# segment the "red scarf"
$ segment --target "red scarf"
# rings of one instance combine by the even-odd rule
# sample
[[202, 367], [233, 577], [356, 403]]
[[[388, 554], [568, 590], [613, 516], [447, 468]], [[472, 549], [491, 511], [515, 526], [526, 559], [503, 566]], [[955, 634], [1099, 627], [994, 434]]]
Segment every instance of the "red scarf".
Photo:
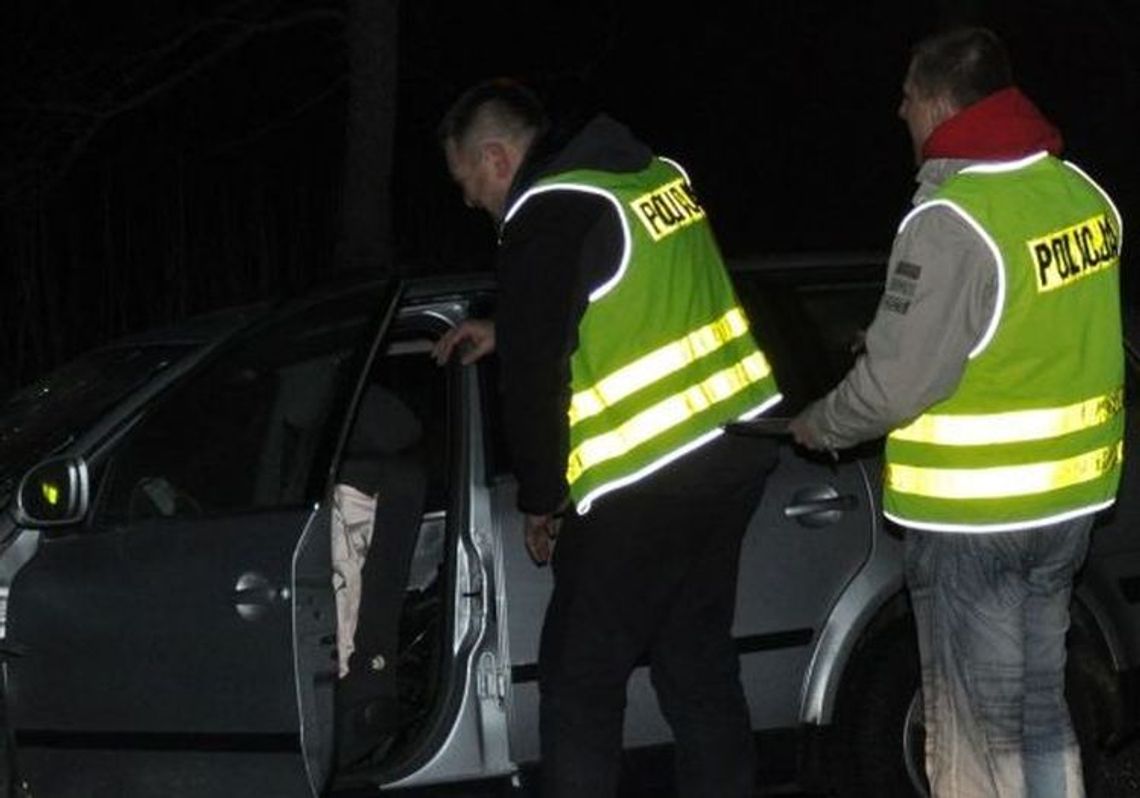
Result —
[[1030, 100], [1014, 86], [994, 93], [977, 102], [966, 107], [934, 129], [923, 146], [923, 159], [944, 158], [962, 158], [976, 160], [1014, 160], [1042, 150], [1058, 156], [1062, 148], [1062, 137], [1060, 131], [1048, 121]]

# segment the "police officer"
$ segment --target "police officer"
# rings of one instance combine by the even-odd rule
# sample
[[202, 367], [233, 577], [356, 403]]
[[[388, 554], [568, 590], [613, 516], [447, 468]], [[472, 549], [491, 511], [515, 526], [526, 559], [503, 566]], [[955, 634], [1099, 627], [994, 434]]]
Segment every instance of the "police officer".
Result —
[[536, 562], [553, 564], [554, 590], [545, 618], [539, 658], [540, 714], [543, 796], [613, 796], [620, 762], [626, 681], [639, 659], [647, 657], [660, 704], [676, 738], [678, 788], [683, 796], [750, 796], [754, 777], [754, 745], [731, 631], [741, 536], [775, 458], [768, 444], [721, 434], [726, 422], [760, 414], [780, 399], [769, 364], [756, 345], [723, 265], [704, 209], [680, 165], [655, 156], [621, 124], [603, 115], [570, 132], [552, 130], [535, 96], [515, 82], [495, 81], [472, 88], [455, 103], [440, 126], [447, 163], [469, 206], [487, 211], [498, 227], [499, 300], [495, 321], [470, 320], [443, 337], [435, 352], [441, 363], [463, 342], [468, 363], [495, 349], [499, 355], [507, 432], [529, 553]]
[[919, 635], [927, 734], [927, 771], [934, 796], [1082, 796], [1079, 754], [1064, 699], [1065, 639], [1073, 574], [1085, 558], [1094, 514], [1113, 502], [1121, 470], [1123, 366], [1118, 288], [1122, 220], [1108, 195], [1079, 168], [1058, 158], [1062, 136], [1013, 84], [1006, 52], [993, 32], [961, 28], [923, 40], [914, 50], [898, 113], [909, 128], [919, 169], [915, 206], [902, 221], [891, 252], [886, 290], [865, 341], [865, 352], [839, 386], [792, 422], [793, 433], [806, 447], [835, 449], [887, 434], [883, 505], [887, 517], [905, 527], [905, 568]]

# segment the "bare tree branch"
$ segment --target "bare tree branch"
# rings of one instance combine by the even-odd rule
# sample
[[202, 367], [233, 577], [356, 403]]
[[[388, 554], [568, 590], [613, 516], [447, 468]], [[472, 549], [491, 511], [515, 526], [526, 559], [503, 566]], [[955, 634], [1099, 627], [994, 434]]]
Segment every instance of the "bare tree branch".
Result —
[[330, 96], [343, 87], [346, 81], [346, 76], [341, 75], [329, 83], [325, 88], [311, 96], [287, 112], [259, 128], [240, 138], [220, 145], [208, 151], [205, 155], [212, 156], [241, 148], [281, 128], [291, 121], [301, 116], [312, 108], [318, 105]]
[[[23, 157], [8, 156], [12, 163], [0, 161], [4, 174], [0, 205], [8, 205], [33, 189], [41, 197], [51, 193], [66, 176], [92, 143], [116, 118], [133, 111], [203, 74], [255, 39], [307, 25], [330, 23], [344, 25], [345, 14], [339, 9], [321, 7], [301, 9], [281, 18], [242, 19], [241, 14], [257, 5], [257, 0], [236, 0], [218, 13], [178, 32], [158, 46], [114, 63], [81, 65], [70, 71], [56, 70], [62, 78], [25, 81], [37, 86], [36, 96], [55, 98], [33, 103], [13, 90], [14, 101], [0, 106], [2, 117], [23, 118], [21, 137], [28, 144]], [[117, 75], [117, 79], [91, 78], [92, 73]], [[69, 81], [68, 74], [83, 77]]]

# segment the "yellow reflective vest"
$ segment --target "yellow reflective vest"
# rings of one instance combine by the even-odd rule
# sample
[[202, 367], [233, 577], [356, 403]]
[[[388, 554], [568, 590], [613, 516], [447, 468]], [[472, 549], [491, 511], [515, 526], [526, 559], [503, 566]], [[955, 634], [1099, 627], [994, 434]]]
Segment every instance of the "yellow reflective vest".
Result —
[[705, 213], [682, 170], [674, 163], [656, 158], [644, 171], [629, 174], [579, 170], [543, 178], [513, 205], [508, 218], [533, 194], [557, 190], [591, 193], [610, 201], [619, 215], [624, 241], [619, 267], [607, 281], [593, 290], [579, 326], [578, 347], [571, 357], [571, 403], [568, 416], [570, 448], [566, 478], [578, 512], [584, 514], [599, 497], [640, 480], [719, 435], [725, 422], [757, 415], [781, 399], [769, 363], [754, 341], [728, 276]]
[[914, 528], [971, 532], [1002, 531], [1047, 525], [1102, 509], [1114, 501], [1123, 459], [1123, 358], [1118, 288], [1122, 225], [1118, 212], [1106, 193], [1075, 167], [1042, 153], [1015, 162], [975, 165], [951, 177], [928, 202], [915, 208], [900, 227], [900, 233], [915, 215], [939, 206], [959, 215], [983, 240], [997, 261], [998, 283], [995, 311], [953, 394], [887, 437], [883, 508], [890, 519]]

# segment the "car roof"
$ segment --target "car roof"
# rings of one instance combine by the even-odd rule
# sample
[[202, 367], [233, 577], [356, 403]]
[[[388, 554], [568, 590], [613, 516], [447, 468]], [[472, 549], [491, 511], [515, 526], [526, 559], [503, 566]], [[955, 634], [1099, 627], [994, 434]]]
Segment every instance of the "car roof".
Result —
[[[843, 269], [882, 268], [888, 259], [885, 253], [874, 251], [846, 252], [783, 253], [727, 258], [727, 266], [732, 273], [791, 273], [808, 270], [841, 273]], [[404, 279], [404, 295], [406, 300], [418, 301], [439, 299], [450, 294], [465, 295], [473, 293], [494, 291], [496, 284], [495, 274], [490, 271], [468, 273], [409, 276]]]
[[138, 332], [117, 339], [99, 348], [133, 347], [143, 345], [184, 345], [193, 346], [216, 340], [242, 327], [265, 314], [273, 304], [267, 301], [216, 310], [192, 316], [171, 324]]

